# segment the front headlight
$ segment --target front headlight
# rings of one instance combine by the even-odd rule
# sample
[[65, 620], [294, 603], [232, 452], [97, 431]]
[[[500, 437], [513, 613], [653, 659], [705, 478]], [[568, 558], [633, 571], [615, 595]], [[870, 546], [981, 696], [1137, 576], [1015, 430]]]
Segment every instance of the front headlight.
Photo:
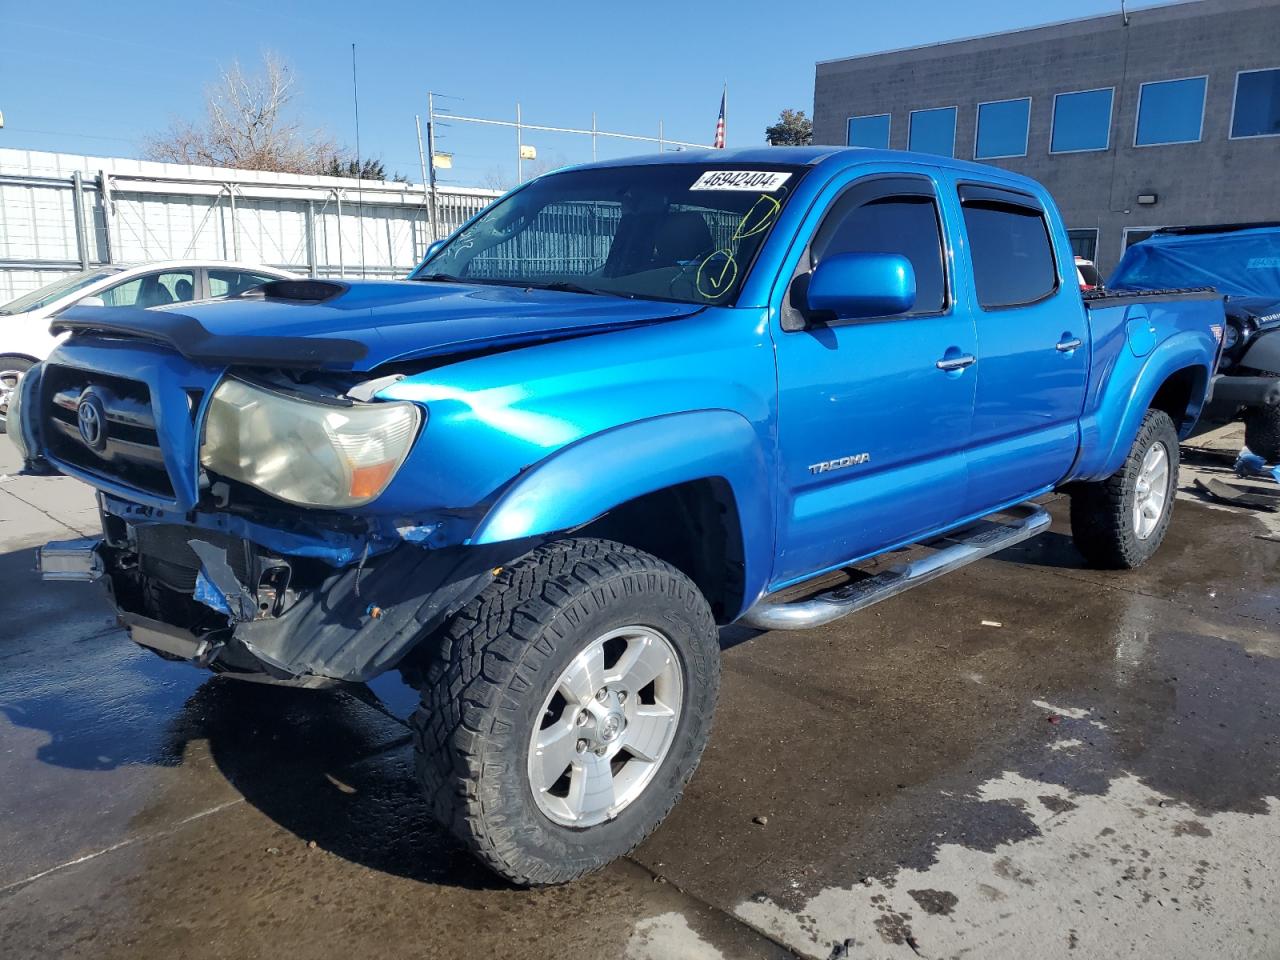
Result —
[[210, 400], [200, 457], [202, 465], [212, 472], [253, 486], [272, 496], [303, 506], [334, 508], [357, 506], [370, 502], [382, 493], [410, 450], [421, 420], [420, 408], [409, 402], [358, 403], [350, 405], [329, 405], [291, 397], [233, 379], [225, 379]]
[[1224, 352], [1228, 352], [1234, 349], [1239, 343], [1241, 339], [1241, 332], [1234, 324], [1226, 323], [1224, 330], [1223, 348]]

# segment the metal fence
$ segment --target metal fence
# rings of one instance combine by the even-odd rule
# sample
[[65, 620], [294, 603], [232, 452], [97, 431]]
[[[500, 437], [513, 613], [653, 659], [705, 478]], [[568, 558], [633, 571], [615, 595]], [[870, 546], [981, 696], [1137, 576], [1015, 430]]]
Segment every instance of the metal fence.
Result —
[[437, 187], [438, 223], [433, 224], [423, 185], [281, 174], [16, 150], [0, 149], [0, 304], [67, 274], [105, 263], [131, 263], [183, 258], [245, 261], [270, 265], [313, 276], [401, 277], [418, 262], [433, 239], [446, 235], [498, 196], [498, 191]]

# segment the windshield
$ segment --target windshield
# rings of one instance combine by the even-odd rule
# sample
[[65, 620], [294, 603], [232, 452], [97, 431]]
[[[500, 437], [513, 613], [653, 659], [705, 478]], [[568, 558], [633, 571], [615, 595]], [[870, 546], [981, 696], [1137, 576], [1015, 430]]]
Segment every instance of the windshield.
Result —
[[411, 279], [538, 287], [586, 293], [717, 305], [732, 304], [758, 251], [806, 168], [797, 166], [698, 165], [681, 163], [584, 169], [545, 176], [493, 205], [416, 270]]
[[1127, 250], [1108, 285], [1118, 290], [1172, 289], [1205, 286], [1212, 287], [1229, 296], [1246, 297], [1280, 298], [1280, 229], [1266, 230], [1246, 230], [1216, 234], [1193, 235], [1167, 240], [1151, 240], [1136, 244]]
[[21, 313], [41, 308], [70, 293], [88, 286], [100, 280], [119, 272], [120, 268], [103, 268], [79, 273], [59, 279], [15, 299], [0, 307], [0, 315], [8, 315]]

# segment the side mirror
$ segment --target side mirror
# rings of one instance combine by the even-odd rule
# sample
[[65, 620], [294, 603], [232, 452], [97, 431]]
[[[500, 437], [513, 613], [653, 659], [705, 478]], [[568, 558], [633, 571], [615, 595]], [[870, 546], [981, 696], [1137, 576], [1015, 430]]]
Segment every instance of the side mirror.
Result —
[[82, 298], [78, 301], [76, 301], [75, 306], [80, 307], [103, 307], [106, 305], [103, 298], [95, 295], [90, 295]]
[[443, 247], [445, 240], [437, 240], [430, 244], [426, 249], [424, 256], [424, 261], [431, 258], [433, 256]]
[[884, 253], [839, 253], [823, 259], [810, 276], [807, 291], [807, 303], [810, 310], [834, 315], [839, 319], [850, 320], [890, 316], [911, 311], [916, 299], [916, 282], [913, 268], [909, 260], [900, 254]]

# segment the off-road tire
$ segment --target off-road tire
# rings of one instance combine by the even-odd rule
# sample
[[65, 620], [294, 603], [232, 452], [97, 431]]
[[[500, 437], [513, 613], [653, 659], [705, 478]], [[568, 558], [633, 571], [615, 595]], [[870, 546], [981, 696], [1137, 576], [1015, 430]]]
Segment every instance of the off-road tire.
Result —
[[[516, 884], [531, 886], [556, 884], [576, 879], [631, 851], [665, 818], [696, 768], [709, 735], [720, 679], [718, 634], [710, 608], [694, 584], [679, 571], [655, 557], [619, 543], [593, 539], [568, 539], [545, 544], [506, 568], [442, 629], [421, 690], [421, 704], [412, 717], [417, 776], [436, 816], [488, 867]], [[555, 823], [538, 809], [529, 783], [527, 750], [543, 704], [560, 675], [581, 649], [613, 628], [636, 624], [652, 626], [668, 638], [680, 658], [684, 677], [683, 702], [673, 741], [655, 776], [641, 794], [612, 819], [580, 830]]]
[[[23, 374], [33, 366], [33, 361], [18, 355], [0, 355], [0, 374], [14, 372]], [[7, 405], [0, 407], [0, 434], [7, 433]]]
[[[1179, 441], [1172, 419], [1163, 410], [1148, 410], [1124, 464], [1117, 472], [1104, 480], [1074, 484], [1070, 492], [1070, 521], [1075, 545], [1091, 566], [1107, 569], [1131, 569], [1142, 565], [1157, 551], [1165, 536], [1171, 519], [1178, 481]], [[1168, 455], [1169, 488], [1162, 515], [1151, 535], [1144, 540], [1139, 537], [1133, 523], [1133, 509], [1138, 474], [1148, 450], [1157, 442], [1165, 444]]]
[[1280, 463], [1280, 404], [1271, 404], [1261, 407], [1251, 407], [1246, 409], [1243, 418], [1245, 426], [1245, 444], [1249, 450], [1272, 464]]

